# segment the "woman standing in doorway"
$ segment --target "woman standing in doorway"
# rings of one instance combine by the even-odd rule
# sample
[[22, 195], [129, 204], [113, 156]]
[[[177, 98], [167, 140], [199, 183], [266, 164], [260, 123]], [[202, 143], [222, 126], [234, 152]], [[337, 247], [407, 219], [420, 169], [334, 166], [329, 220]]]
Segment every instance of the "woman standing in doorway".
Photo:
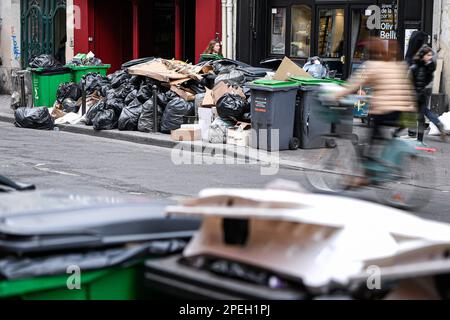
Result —
[[211, 59], [206, 58], [205, 55], [215, 55], [219, 57], [217, 58], [223, 58], [222, 51], [222, 46], [220, 41], [216, 39], [211, 41], [210, 41], [207, 47], [202, 55], [201, 55], [199, 63], [202, 62], [209, 60]]

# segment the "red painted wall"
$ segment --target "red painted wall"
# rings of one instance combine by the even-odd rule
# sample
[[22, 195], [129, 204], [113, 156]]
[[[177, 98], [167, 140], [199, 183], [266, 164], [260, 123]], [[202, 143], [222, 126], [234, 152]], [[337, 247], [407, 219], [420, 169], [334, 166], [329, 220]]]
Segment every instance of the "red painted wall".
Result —
[[200, 56], [206, 48], [209, 42], [215, 38], [216, 32], [220, 33], [221, 38], [221, 27], [222, 20], [221, 11], [221, 0], [197, 0], [196, 9], [196, 58], [198, 62]]
[[89, 36], [89, 9], [88, 0], [74, 0], [74, 6], [77, 6], [81, 9], [78, 11], [80, 14], [80, 29], [75, 28], [74, 33], [74, 51], [75, 55], [81, 52], [86, 54], [89, 50], [89, 44], [88, 40]]

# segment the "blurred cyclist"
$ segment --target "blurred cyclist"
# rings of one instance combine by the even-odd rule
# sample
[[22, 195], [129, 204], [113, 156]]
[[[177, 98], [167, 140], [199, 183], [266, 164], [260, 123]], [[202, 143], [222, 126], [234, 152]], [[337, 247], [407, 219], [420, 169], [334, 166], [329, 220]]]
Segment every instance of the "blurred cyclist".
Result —
[[[409, 113], [413, 113], [417, 112], [416, 99], [412, 82], [408, 74], [408, 67], [406, 63], [398, 60], [398, 49], [396, 40], [387, 40], [371, 39], [368, 44], [369, 54], [370, 60], [364, 63], [351, 78], [343, 91], [333, 96], [337, 100], [345, 96], [358, 91], [362, 86], [369, 86], [372, 90], [372, 97], [369, 115], [373, 120], [373, 127], [370, 139], [370, 144], [369, 157], [375, 157], [373, 147], [379, 140], [385, 140], [381, 131], [381, 127], [386, 125], [398, 127], [401, 114], [405, 112]], [[353, 186], [359, 186], [367, 184], [367, 180], [358, 178], [350, 183]]]

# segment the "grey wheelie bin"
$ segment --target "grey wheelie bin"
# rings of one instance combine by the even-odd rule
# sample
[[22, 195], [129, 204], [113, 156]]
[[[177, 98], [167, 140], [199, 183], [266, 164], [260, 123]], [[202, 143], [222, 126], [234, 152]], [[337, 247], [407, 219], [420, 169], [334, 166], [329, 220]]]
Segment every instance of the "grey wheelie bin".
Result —
[[319, 79], [299, 77], [293, 77], [290, 79], [299, 85], [296, 99], [295, 112], [294, 137], [298, 138], [299, 142], [299, 147], [303, 149], [318, 149], [332, 146], [332, 140], [322, 136], [331, 134], [342, 135], [351, 135], [353, 130], [353, 110], [348, 108], [339, 113], [339, 117], [334, 120], [321, 116], [323, 111], [328, 112], [328, 109], [325, 109], [318, 97], [322, 84], [342, 84], [342, 80], [328, 79]]
[[298, 148], [298, 141], [293, 137], [295, 110], [295, 100], [298, 88], [298, 85], [293, 82], [270, 80], [257, 80], [248, 85], [251, 90], [252, 138], [252, 147], [258, 149], [270, 151], [276, 151], [294, 149]]

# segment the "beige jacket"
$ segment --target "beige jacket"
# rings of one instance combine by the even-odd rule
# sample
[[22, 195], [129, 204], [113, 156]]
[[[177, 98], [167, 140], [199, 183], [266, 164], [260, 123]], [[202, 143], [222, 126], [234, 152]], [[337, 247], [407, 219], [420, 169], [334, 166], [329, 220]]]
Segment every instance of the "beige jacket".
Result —
[[368, 86], [372, 89], [370, 107], [369, 113], [376, 115], [386, 114], [397, 111], [408, 112], [417, 112], [417, 106], [416, 97], [412, 81], [409, 76], [407, 64], [403, 62], [393, 61], [368, 61], [361, 66], [354, 74], [349, 81], [344, 92], [338, 94], [338, 99], [344, 96], [358, 91], [361, 86]]

